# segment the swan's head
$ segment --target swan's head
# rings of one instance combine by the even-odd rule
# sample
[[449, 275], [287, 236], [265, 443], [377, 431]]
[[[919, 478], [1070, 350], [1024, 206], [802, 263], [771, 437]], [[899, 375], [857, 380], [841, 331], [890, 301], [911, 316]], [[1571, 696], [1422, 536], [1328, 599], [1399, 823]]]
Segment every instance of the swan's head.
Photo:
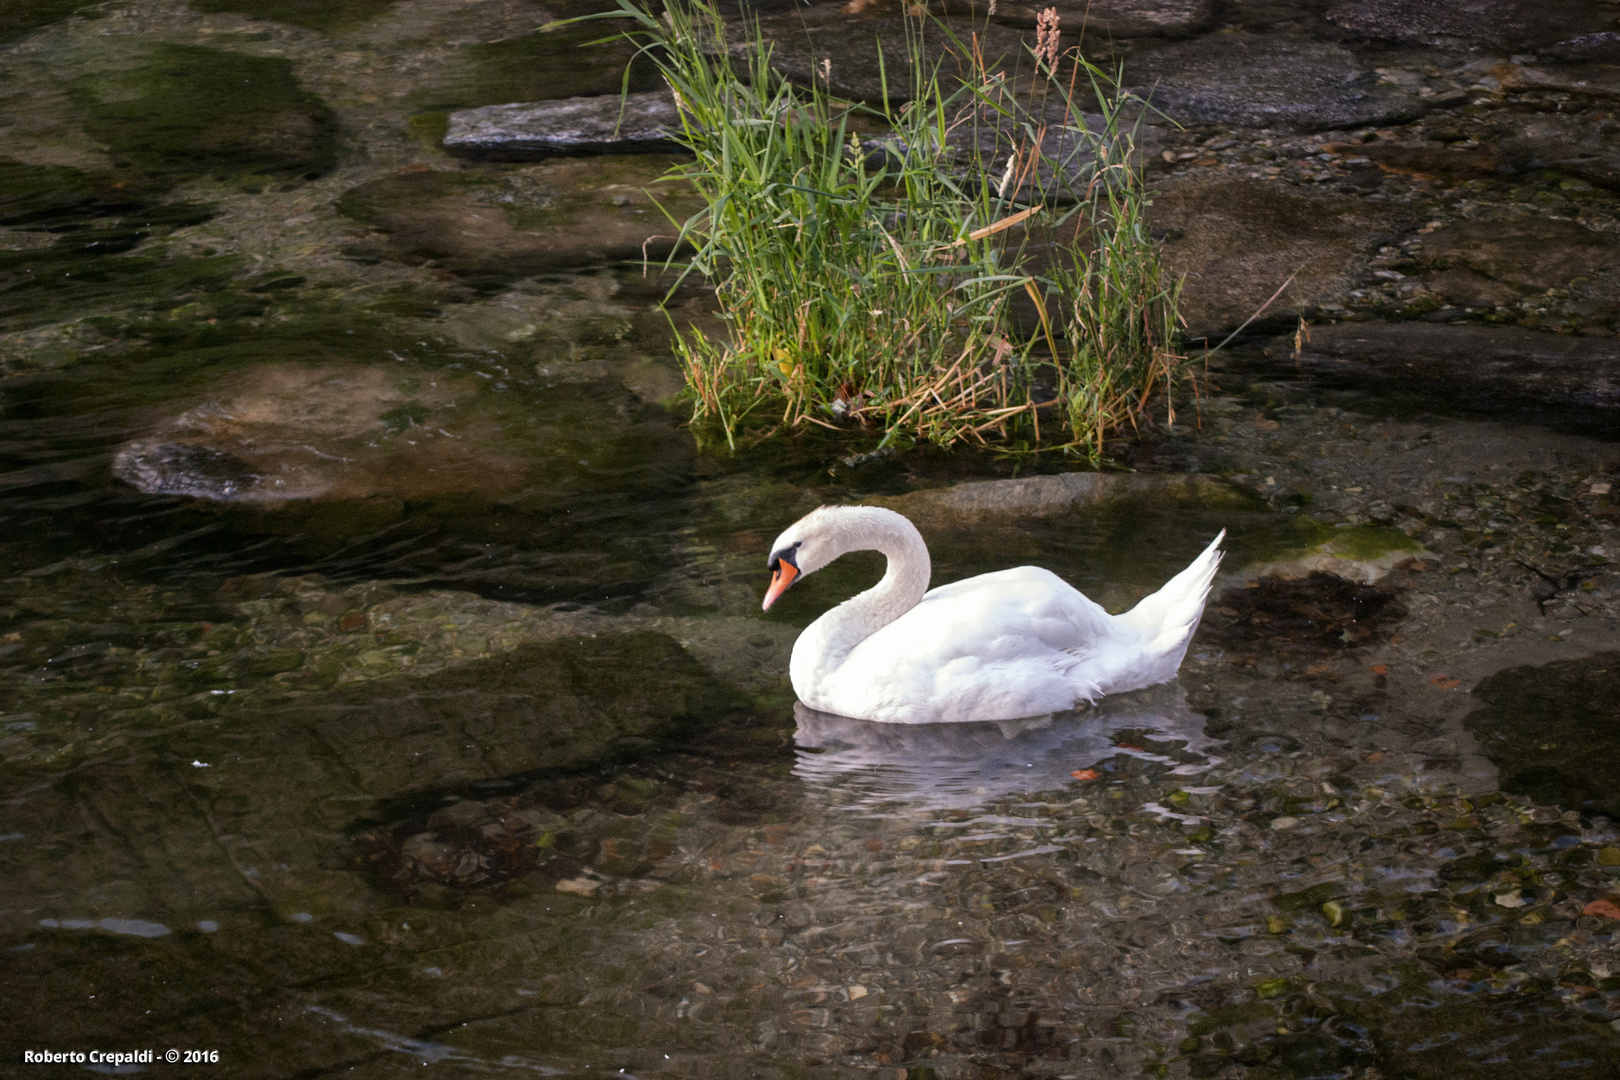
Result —
[[817, 571], [848, 551], [882, 548], [887, 537], [908, 533], [915, 538], [917, 530], [902, 515], [884, 508], [860, 506], [824, 506], [807, 515], [783, 532], [772, 545], [767, 564], [772, 576], [762, 607], [767, 610], [796, 580]]

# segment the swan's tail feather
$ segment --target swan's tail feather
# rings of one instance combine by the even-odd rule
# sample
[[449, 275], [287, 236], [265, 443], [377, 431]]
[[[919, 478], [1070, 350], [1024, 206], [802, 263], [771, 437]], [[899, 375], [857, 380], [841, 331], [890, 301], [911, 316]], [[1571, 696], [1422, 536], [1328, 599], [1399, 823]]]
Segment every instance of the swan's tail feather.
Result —
[[1223, 529], [1203, 552], [1159, 590], [1143, 599], [1131, 610], [1117, 617], [1119, 621], [1136, 630], [1146, 639], [1146, 649], [1151, 653], [1173, 654], [1177, 666], [1200, 621], [1212, 582], [1223, 555], [1219, 547], [1226, 533]]

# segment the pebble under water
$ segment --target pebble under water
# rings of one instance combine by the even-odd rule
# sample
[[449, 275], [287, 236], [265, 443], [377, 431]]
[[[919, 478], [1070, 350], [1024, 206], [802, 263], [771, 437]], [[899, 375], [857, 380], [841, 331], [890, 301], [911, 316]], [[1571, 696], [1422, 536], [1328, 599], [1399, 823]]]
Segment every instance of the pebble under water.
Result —
[[[1048, 483], [1066, 466], [939, 451], [876, 452], [874, 435], [805, 436], [732, 457], [684, 427], [660, 279], [633, 254], [662, 224], [643, 191], [669, 156], [507, 163], [450, 159], [438, 145], [450, 109], [618, 90], [628, 51], [534, 28], [588, 7], [514, 0], [163, 0], [135, 5], [25, 0], [0, 24], [0, 690], [0, 1053], [155, 1050], [147, 1073], [206, 1068], [239, 1077], [545, 1076], [1537, 1080], [1620, 1076], [1620, 806], [1615, 795], [1620, 689], [1620, 452], [1597, 420], [1469, 399], [1464, 413], [1411, 389], [1312, 380], [1271, 337], [1215, 358], [1211, 393], [1129, 446], [1089, 495]], [[1114, 612], [1131, 606], [1227, 528], [1227, 563], [1178, 681], [1063, 715], [992, 724], [892, 726], [815, 713], [794, 702], [785, 667], [798, 630], [881, 573], [875, 555], [846, 557], [759, 612], [769, 540], [816, 504], [876, 500], [912, 515], [932, 546], [936, 583], [1024, 562], [1050, 567]], [[1374, 169], [1352, 196], [1418, 230], [1459, 187]], [[1613, 225], [1615, 197], [1590, 186], [1533, 203], [1522, 178], [1465, 193]], [[1370, 257], [1313, 316], [1397, 303], [1397, 273]], [[1333, 32], [1335, 45], [1276, 48], [1401, 73], [1426, 57]], [[1327, 34], [1303, 15], [1237, 3], [1246, 34]], [[1124, 32], [1122, 48], [1219, 55], [1220, 32], [1172, 44]], [[713, 326], [710, 298], [690, 284], [671, 301], [679, 320]], [[1271, 135], [1243, 129], [1208, 155], [1248, 153]], [[1421, 91], [1391, 75], [1356, 110]], [[1331, 173], [1320, 162], [1305, 176], [1242, 179], [1259, 193]], [[169, 1049], [217, 1053], [217, 1064], [168, 1065]]]

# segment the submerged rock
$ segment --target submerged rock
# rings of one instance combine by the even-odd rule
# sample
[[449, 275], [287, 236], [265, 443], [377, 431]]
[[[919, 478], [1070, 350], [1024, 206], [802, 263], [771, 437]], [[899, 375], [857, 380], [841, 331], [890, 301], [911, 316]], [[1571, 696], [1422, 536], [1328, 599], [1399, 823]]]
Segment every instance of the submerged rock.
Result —
[[291, 60], [185, 45], [162, 43], [145, 46], [142, 63], [127, 70], [95, 73], [73, 80], [70, 93], [89, 135], [146, 174], [174, 179], [199, 175], [258, 177], [283, 181], [309, 179], [328, 173], [338, 162], [339, 124], [328, 104], [302, 88]]
[[1448, 405], [1485, 413], [1524, 414], [1527, 419], [1566, 422], [1611, 431], [1620, 419], [1620, 342], [1613, 338], [1588, 338], [1557, 335], [1515, 327], [1443, 326], [1428, 324], [1345, 323], [1311, 329], [1311, 340], [1291, 363], [1328, 383], [1413, 392]]
[[702, 207], [701, 200], [688, 185], [663, 179], [673, 159], [666, 155], [627, 155], [563, 160], [500, 173], [457, 172], [416, 168], [351, 188], [337, 203], [341, 212], [386, 234], [390, 255], [409, 263], [433, 262], [454, 274], [509, 280], [557, 269], [619, 261], [663, 258], [674, 249], [678, 230], [665, 213], [681, 221]]
[[329, 748], [360, 789], [376, 797], [483, 780], [529, 770], [578, 768], [625, 749], [622, 740], [665, 738], [687, 724], [711, 723], [746, 700], [707, 672], [687, 651], [666, 635], [645, 631], [611, 632], [520, 644], [505, 654], [448, 667], [433, 674], [391, 678], [339, 689], [283, 707], [267, 706], [259, 714], [265, 730], [289, 733], [295, 728]]
[[493, 448], [501, 424], [476, 406], [482, 391], [473, 377], [446, 372], [418, 379], [381, 366], [327, 367], [281, 364], [258, 367], [217, 384], [210, 399], [161, 424], [153, 434], [124, 443], [114, 456], [113, 474], [146, 493], [190, 496], [225, 502], [273, 502], [300, 499], [360, 499], [382, 494], [410, 497], [456, 492], [509, 490], [522, 484], [530, 462], [512, 451]]
[[1407, 616], [1407, 610], [1398, 600], [1394, 591], [1322, 571], [1300, 576], [1266, 576], [1245, 587], [1228, 588], [1210, 600], [1205, 622], [1206, 633], [1235, 653], [1263, 657], [1328, 655], [1379, 642]]
[[1620, 652], [1603, 652], [1581, 659], [1507, 669], [1483, 680], [1473, 692], [1485, 704], [1462, 721], [1478, 740], [1483, 751], [1501, 771], [1501, 788], [1539, 801], [1585, 812], [1620, 816]]
[[1351, 127], [1411, 119], [1428, 108], [1421, 98], [1379, 83], [1379, 75], [1342, 46], [1303, 38], [1263, 36], [1240, 32], [1220, 36], [1218, 47], [1202, 39], [1134, 53], [1125, 66], [1125, 82], [1174, 120], [1185, 123], [1210, 123], [1307, 131]]
[[1312, 523], [1326, 533], [1322, 538], [1303, 547], [1274, 554], [1265, 560], [1240, 569], [1231, 577], [1247, 582], [1290, 581], [1328, 576], [1346, 582], [1369, 585], [1379, 582], [1393, 570], [1429, 553], [1420, 542], [1397, 529], [1383, 526], [1366, 525], [1330, 530], [1317, 523]]
[[1195, 338], [1237, 327], [1258, 311], [1293, 276], [1287, 288], [1265, 310], [1265, 318], [1287, 317], [1301, 313], [1318, 303], [1341, 295], [1356, 285], [1381, 243], [1411, 224], [1410, 210], [1340, 196], [1307, 192], [1271, 181], [1192, 175], [1163, 181], [1148, 212], [1151, 225], [1167, 233], [1162, 255], [1171, 276], [1185, 275], [1181, 309]]
[[451, 113], [448, 132], [443, 144], [447, 151], [467, 156], [500, 160], [529, 160], [573, 154], [598, 153], [644, 153], [676, 150], [674, 136], [681, 128], [674, 100], [667, 91], [651, 91], [620, 96], [574, 97], [556, 101], [488, 106]]
[[275, 20], [330, 33], [348, 31], [386, 15], [399, 0], [344, 0], [338, 3], [316, 3], [280, 0], [195, 0], [195, 9], [202, 12], [234, 12], [256, 19]]

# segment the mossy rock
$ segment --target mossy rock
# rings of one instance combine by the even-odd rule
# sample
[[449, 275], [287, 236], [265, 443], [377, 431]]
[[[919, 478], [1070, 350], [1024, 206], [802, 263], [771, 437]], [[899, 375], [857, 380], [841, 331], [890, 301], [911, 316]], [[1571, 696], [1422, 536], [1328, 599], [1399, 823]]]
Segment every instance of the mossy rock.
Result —
[[80, 9], [91, 6], [100, 0], [6, 0], [6, 4], [0, 5], [0, 45], [39, 28], [65, 19]]
[[338, 155], [338, 124], [327, 105], [298, 85], [291, 61], [193, 46], [162, 43], [149, 46], [145, 61], [136, 68], [82, 76], [71, 83], [70, 94], [90, 136], [106, 144], [115, 159], [151, 176], [176, 179], [204, 175], [286, 181], [319, 177], [334, 167]]
[[1245, 566], [1237, 575], [1248, 580], [1270, 577], [1293, 579], [1321, 573], [1364, 584], [1377, 582], [1402, 563], [1429, 553], [1418, 540], [1393, 527], [1368, 525], [1334, 528], [1310, 518], [1296, 517], [1289, 523], [1288, 538], [1294, 542], [1282, 544], [1263, 558]]
[[266, 730], [294, 726], [335, 755], [366, 794], [382, 796], [472, 782], [539, 769], [575, 769], [620, 756], [633, 747], [644, 747], [702, 725], [714, 724], [747, 703], [744, 696], [716, 678], [669, 636], [651, 632], [634, 632], [523, 645], [495, 658], [459, 665], [426, 677], [398, 676], [325, 692], [319, 699], [286, 707]]

